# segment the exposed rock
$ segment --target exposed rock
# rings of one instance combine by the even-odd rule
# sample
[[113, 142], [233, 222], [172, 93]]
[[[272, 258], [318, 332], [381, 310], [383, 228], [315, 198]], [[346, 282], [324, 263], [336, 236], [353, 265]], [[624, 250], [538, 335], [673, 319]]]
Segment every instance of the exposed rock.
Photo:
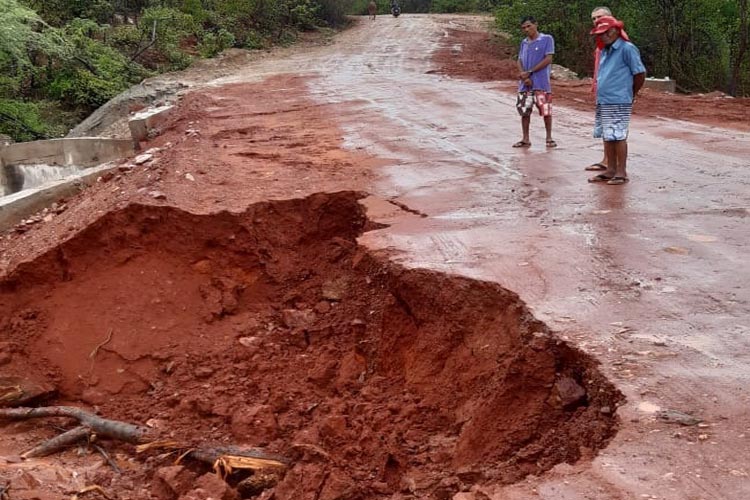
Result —
[[263, 442], [267, 442], [275, 438], [278, 430], [278, 425], [272, 409], [269, 405], [258, 405], [242, 406], [233, 413], [231, 417], [231, 430], [233, 435], [238, 439], [254, 445], [258, 445]]
[[239, 495], [236, 490], [232, 488], [223, 480], [214, 473], [206, 473], [198, 478], [194, 485], [199, 489], [203, 490], [205, 493], [204, 499], [212, 498], [218, 500], [239, 500]]
[[191, 489], [196, 478], [195, 474], [181, 465], [173, 465], [157, 469], [152, 482], [152, 494], [160, 499], [169, 500], [173, 500]]
[[282, 311], [282, 322], [287, 328], [305, 330], [310, 328], [316, 319], [315, 313], [310, 309], [299, 310], [295, 309], [286, 309]]
[[579, 385], [572, 377], [562, 377], [556, 381], [555, 388], [557, 395], [563, 407], [569, 409], [577, 406], [582, 403], [586, 396], [586, 392], [584, 388]]
[[700, 423], [704, 420], [689, 414], [675, 410], [668, 409], [659, 411], [655, 414], [658, 418], [671, 423], [676, 423], [685, 426], [692, 426]]
[[557, 80], [569, 81], [570, 80], [580, 80], [577, 74], [571, 70], [560, 65], [552, 64], [551, 67], [551, 78]]

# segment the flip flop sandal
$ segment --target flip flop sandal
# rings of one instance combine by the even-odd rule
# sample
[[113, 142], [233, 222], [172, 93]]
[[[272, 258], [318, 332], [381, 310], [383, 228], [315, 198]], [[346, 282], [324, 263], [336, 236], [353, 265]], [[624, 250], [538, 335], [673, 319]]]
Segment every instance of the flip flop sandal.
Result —
[[595, 176], [588, 179], [589, 184], [590, 183], [602, 183], [604, 182], [609, 183], [612, 179], [613, 181], [614, 177], [610, 177], [603, 174], [600, 174]]
[[547, 141], [546, 142], [546, 147], [551, 148], [557, 147], [557, 143], [553, 140], [549, 140]]
[[513, 144], [512, 148], [519, 148], [530, 147], [531, 145], [531, 143], [530, 142], [522, 141], [518, 141], [517, 143]]
[[607, 166], [601, 163], [595, 163], [593, 164], [588, 166], [583, 170], [590, 171], [603, 171], [607, 170]]
[[607, 182], [608, 185], [621, 185], [626, 183], [630, 180], [628, 178], [619, 176], [615, 176], [610, 179]]

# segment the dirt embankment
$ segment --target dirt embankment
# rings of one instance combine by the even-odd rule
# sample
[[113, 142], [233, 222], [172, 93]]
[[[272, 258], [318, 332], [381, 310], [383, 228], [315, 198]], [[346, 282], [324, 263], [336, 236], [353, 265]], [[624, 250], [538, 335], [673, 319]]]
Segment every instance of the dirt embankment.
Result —
[[[134, 205], [105, 215], [75, 237], [12, 272], [0, 282], [3, 372], [24, 376], [41, 386], [56, 387], [56, 403], [92, 408], [106, 418], [148, 425], [156, 436], [182, 443], [184, 449], [209, 444], [261, 447], [290, 461], [289, 470], [271, 487], [277, 498], [386, 498], [403, 491], [443, 498], [484, 481], [507, 483], [591, 453], [606, 444], [617, 426], [613, 413], [621, 397], [584, 355], [554, 338], [546, 326], [533, 319], [516, 295], [493, 284], [395, 267], [359, 248], [354, 239], [368, 224], [356, 193], [344, 193], [257, 204], [242, 214], [192, 215], [174, 208]], [[173, 455], [153, 452], [137, 456], [129, 445], [103, 441], [123, 473], [117, 474], [97, 456], [62, 455], [65, 467], [89, 471], [81, 478], [60, 471], [54, 483], [42, 480], [44, 465], [0, 465], [13, 490], [28, 495], [41, 488], [60, 495], [94, 483], [121, 498], [190, 498], [219, 492], [222, 498], [254, 498], [264, 490], [247, 488], [247, 474], [230, 475], [226, 490], [207, 476], [208, 467], [187, 461], [175, 470]], [[4, 424], [2, 455], [28, 449], [59, 430], [33, 421]], [[35, 476], [36, 488], [23, 481]]]

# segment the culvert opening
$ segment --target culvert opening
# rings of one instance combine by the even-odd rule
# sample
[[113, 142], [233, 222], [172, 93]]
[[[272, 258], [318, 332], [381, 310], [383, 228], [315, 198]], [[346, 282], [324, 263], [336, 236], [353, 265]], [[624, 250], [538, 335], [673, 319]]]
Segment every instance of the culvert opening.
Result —
[[[563, 462], [573, 462], [602, 448], [617, 430], [614, 410], [622, 397], [586, 355], [554, 337], [545, 325], [534, 318], [516, 295], [495, 284], [420, 270], [403, 269], [357, 246], [356, 239], [369, 225], [356, 193], [344, 192], [254, 205], [244, 214], [193, 215], [173, 208], [135, 205], [106, 215], [83, 232], [34, 261], [20, 266], [0, 282], [0, 369], [6, 379], [23, 380], [29, 396], [49, 397], [46, 405], [75, 405], [107, 418], [148, 426], [159, 438], [197, 445], [252, 446], [287, 459], [286, 471], [272, 475], [241, 470], [225, 477], [232, 494], [251, 499], [273, 490], [277, 499], [369, 499], [395, 496], [446, 498], [477, 483], [510, 483]], [[185, 460], [175, 467], [175, 455], [156, 449], [136, 455], [130, 444], [104, 440], [111, 456], [89, 478], [106, 489], [168, 499], [219, 486], [209, 481], [210, 467]], [[16, 454], [59, 432], [41, 421], [1, 421], [0, 453]], [[67, 465], [81, 467], [102, 457], [63, 451]], [[70, 487], [58, 470], [59, 492]], [[116, 474], [111, 461], [128, 464]], [[5, 464], [5, 474], [14, 474], [16, 465]]]

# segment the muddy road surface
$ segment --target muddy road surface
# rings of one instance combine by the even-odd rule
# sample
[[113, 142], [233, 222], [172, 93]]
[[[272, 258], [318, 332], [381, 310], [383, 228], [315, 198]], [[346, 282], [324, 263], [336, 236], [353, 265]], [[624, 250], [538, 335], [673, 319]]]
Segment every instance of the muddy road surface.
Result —
[[[562, 83], [555, 102], [554, 133], [558, 148], [545, 149], [542, 123], [533, 116], [530, 149], [511, 148], [521, 135], [511, 82], [486, 76], [509, 65], [472, 64], [481, 52], [460, 33], [481, 32], [487, 19], [468, 16], [404, 16], [363, 20], [332, 43], [258, 60], [186, 93], [161, 134], [145, 146], [148, 156], [124, 161], [116, 172], [28, 224], [19, 225], [0, 240], [0, 421], [0, 490], [9, 498], [231, 499], [235, 498], [292, 499], [744, 499], [750, 490], [749, 299], [746, 255], [749, 185], [750, 130], [741, 118], [747, 102], [673, 97], [646, 92], [636, 112], [631, 130], [628, 185], [587, 184], [585, 166], [600, 159], [601, 144], [590, 137], [592, 115], [583, 84]], [[84, 438], [45, 457], [22, 457], [30, 449], [77, 425], [68, 418], [27, 418], [14, 405], [75, 406], [98, 416], [139, 426], [141, 449], [112, 435]], [[274, 458], [274, 465], [247, 469], [225, 457], [241, 452]], [[723, 128], [707, 109], [730, 107]], [[207, 463], [190, 450], [218, 450]]]

